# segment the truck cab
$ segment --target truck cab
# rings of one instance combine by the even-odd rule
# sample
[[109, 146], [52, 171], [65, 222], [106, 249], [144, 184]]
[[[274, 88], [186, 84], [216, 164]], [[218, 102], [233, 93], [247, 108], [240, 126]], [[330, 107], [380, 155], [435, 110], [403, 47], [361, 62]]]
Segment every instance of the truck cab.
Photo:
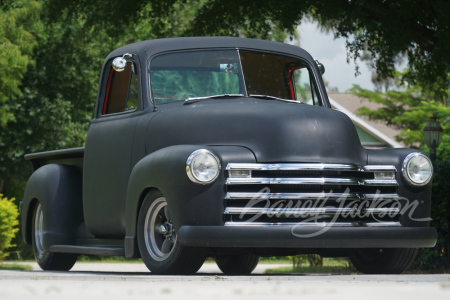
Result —
[[179, 38], [145, 41], [118, 48], [107, 57], [102, 68], [96, 105], [84, 148], [58, 150], [25, 155], [35, 169], [27, 185], [22, 203], [23, 239], [34, 248], [37, 261], [44, 270], [70, 270], [80, 254], [141, 258], [153, 274], [193, 274], [200, 268], [206, 257], [214, 257], [220, 269], [226, 274], [250, 274], [262, 256], [277, 256], [316, 253], [323, 256], [345, 256], [350, 258], [357, 269], [365, 273], [402, 273], [412, 263], [419, 248], [435, 246], [436, 230], [430, 226], [430, 212], [432, 164], [425, 154], [415, 149], [392, 149], [372, 150], [362, 147], [353, 123], [346, 115], [331, 108], [321, 75], [325, 68], [301, 48], [276, 42], [228, 37]]

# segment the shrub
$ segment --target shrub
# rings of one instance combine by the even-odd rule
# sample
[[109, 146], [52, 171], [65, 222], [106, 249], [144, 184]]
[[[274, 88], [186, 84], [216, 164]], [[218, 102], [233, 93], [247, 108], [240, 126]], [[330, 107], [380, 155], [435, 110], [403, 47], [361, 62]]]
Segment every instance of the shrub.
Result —
[[323, 258], [320, 256], [316, 254], [308, 254], [306, 255], [305, 255], [288, 256], [289, 260], [291, 260], [294, 269], [296, 268], [300, 268], [302, 265], [307, 263], [308, 262], [310, 266], [323, 266]]
[[10, 248], [16, 246], [10, 243], [14, 238], [19, 229], [18, 227], [19, 223], [18, 219], [19, 213], [17, 206], [14, 203], [14, 198], [12, 199], [3, 198], [3, 194], [0, 194], [0, 262], [4, 260], [9, 254], [6, 250]]
[[430, 225], [437, 229], [438, 236], [437, 245], [433, 248], [420, 249], [419, 253], [413, 268], [417, 269], [428, 270], [435, 269], [450, 268], [450, 230], [449, 225], [450, 221], [450, 186], [449, 182], [450, 176], [450, 161], [443, 162], [437, 161], [434, 165], [434, 172], [432, 198], [431, 215], [432, 220]]

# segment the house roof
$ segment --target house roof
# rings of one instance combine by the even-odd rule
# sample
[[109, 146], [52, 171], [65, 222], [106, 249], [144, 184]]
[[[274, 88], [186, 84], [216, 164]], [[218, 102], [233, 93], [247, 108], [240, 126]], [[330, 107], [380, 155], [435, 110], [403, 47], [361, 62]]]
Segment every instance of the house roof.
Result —
[[359, 135], [361, 130], [372, 137], [374, 142], [369, 141], [365, 142], [363, 140], [363, 145], [367, 147], [387, 147], [400, 148], [405, 146], [395, 140], [395, 136], [399, 134], [400, 131], [388, 126], [384, 122], [370, 120], [364, 116], [357, 116], [356, 112], [360, 107], [365, 106], [371, 109], [376, 109], [382, 106], [377, 103], [370, 102], [353, 94], [347, 93], [327, 93], [331, 104], [334, 109], [341, 111], [350, 117], [357, 127]]

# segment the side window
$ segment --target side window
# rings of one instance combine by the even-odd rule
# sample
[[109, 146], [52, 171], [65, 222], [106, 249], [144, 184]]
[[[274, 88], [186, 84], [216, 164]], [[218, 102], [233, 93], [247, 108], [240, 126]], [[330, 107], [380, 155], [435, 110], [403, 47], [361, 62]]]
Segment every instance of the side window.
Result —
[[314, 83], [310, 76], [309, 70], [305, 66], [304, 68], [300, 68], [293, 71], [292, 74], [291, 80], [293, 84], [295, 93], [295, 99], [305, 104], [314, 105], [320, 105], [318, 100], [316, 91]]
[[110, 75], [108, 79], [108, 82], [102, 114], [105, 115], [114, 113], [118, 113], [130, 110], [135, 110], [138, 105], [138, 88], [136, 72], [132, 62], [128, 62], [124, 71], [118, 72], [111, 68]]

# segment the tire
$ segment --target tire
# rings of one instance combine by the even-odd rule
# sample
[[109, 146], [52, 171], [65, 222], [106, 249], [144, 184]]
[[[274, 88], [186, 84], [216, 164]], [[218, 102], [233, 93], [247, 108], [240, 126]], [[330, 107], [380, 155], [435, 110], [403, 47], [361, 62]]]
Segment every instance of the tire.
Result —
[[260, 257], [256, 255], [252, 254], [242, 254], [244, 255], [239, 255], [219, 256], [215, 258], [216, 263], [221, 271], [225, 274], [232, 275], [247, 275], [251, 274], [258, 264]]
[[406, 271], [412, 264], [418, 252], [417, 248], [390, 248], [386, 249], [361, 249], [354, 251], [350, 257], [351, 261], [357, 270], [366, 274], [400, 274]]
[[39, 203], [35, 208], [33, 213], [32, 228], [32, 241], [33, 251], [37, 262], [40, 267], [44, 270], [65, 271], [69, 271], [73, 267], [77, 260], [77, 255], [68, 253], [56, 253], [45, 251], [43, 248], [43, 226], [44, 216], [41, 204]]
[[142, 259], [149, 270], [154, 274], [179, 275], [193, 274], [197, 272], [203, 264], [206, 257], [206, 249], [182, 246], [177, 241], [177, 236], [173, 227], [166, 199], [159, 191], [150, 191], [147, 195], [144, 200], [140, 210], [137, 227], [137, 235], [139, 249]]

